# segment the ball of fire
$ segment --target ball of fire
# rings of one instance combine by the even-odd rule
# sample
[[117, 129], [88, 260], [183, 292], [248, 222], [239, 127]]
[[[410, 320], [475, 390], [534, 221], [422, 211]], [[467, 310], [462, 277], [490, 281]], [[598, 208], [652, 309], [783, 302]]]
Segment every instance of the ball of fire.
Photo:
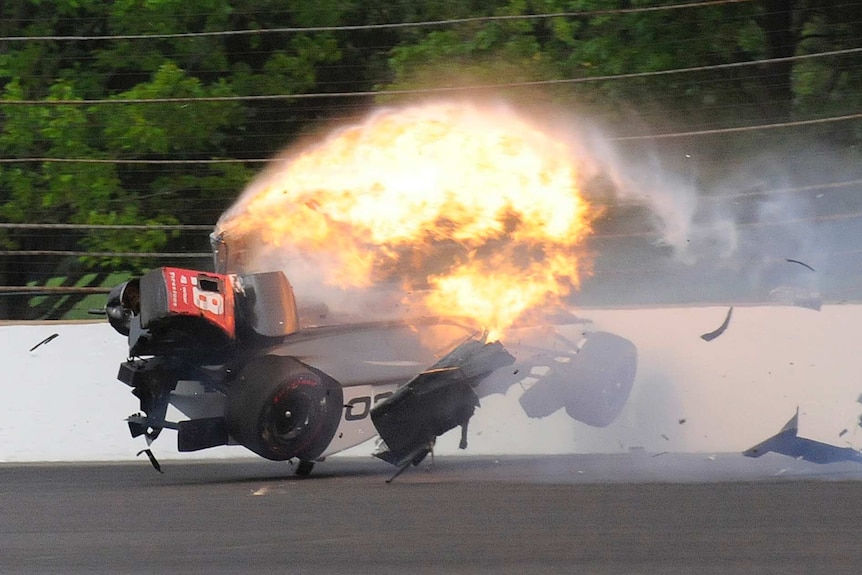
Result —
[[[451, 318], [469, 318], [497, 336], [529, 310], [557, 303], [579, 287], [581, 275], [589, 272], [589, 258], [584, 246], [596, 213], [581, 194], [583, 164], [565, 139], [505, 106], [457, 102], [438, 102], [376, 111], [359, 123], [338, 129], [319, 142], [278, 159], [252, 183], [218, 222], [217, 231], [231, 238], [244, 238], [245, 250], [279, 251], [293, 258], [322, 262], [321, 282], [346, 289], [397, 284], [406, 295], [421, 293], [421, 304], [428, 313]], [[244, 265], [255, 267], [253, 256]]]

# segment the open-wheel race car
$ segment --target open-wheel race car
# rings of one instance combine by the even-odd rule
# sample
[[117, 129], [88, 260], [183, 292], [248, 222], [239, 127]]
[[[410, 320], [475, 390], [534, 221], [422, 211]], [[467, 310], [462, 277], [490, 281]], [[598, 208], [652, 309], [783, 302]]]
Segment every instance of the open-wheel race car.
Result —
[[[521, 385], [520, 403], [529, 417], [543, 417], [563, 408], [572, 418], [593, 426], [606, 426], [619, 415], [632, 389], [637, 363], [635, 346], [628, 340], [603, 331], [582, 331], [578, 341], [566, 338], [551, 325], [516, 326], [507, 332], [507, 342], [487, 341], [483, 331], [454, 321], [429, 317], [302, 327], [292, 287], [282, 271], [255, 273], [218, 273], [162, 266], [112, 289], [105, 309], [111, 326], [128, 338], [128, 359], [121, 364], [118, 377], [140, 401], [140, 412], [127, 418], [132, 437], [145, 436], [149, 445], [165, 428], [177, 431], [179, 452], [187, 452], [236, 443], [269, 460], [297, 460], [297, 474], [308, 475], [316, 461], [379, 436], [380, 441], [374, 455], [398, 467], [398, 473], [419, 462], [432, 450], [437, 437], [458, 426], [462, 427], [461, 447], [467, 447], [467, 425], [482, 397]], [[168, 405], [172, 405], [187, 418], [168, 422]], [[562, 321], [589, 327], [589, 323], [567, 315]]]

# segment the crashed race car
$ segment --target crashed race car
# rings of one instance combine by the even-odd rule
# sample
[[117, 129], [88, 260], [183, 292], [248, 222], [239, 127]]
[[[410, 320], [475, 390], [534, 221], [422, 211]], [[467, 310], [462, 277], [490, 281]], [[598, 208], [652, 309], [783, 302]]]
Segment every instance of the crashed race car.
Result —
[[[396, 475], [431, 452], [437, 437], [460, 425], [462, 449], [467, 445], [467, 425], [482, 397], [505, 392], [515, 384], [524, 389], [520, 402], [529, 417], [543, 417], [563, 408], [572, 418], [593, 426], [606, 426], [619, 415], [631, 391], [637, 364], [635, 346], [624, 338], [602, 331], [582, 331], [579, 341], [572, 341], [548, 325], [517, 326], [510, 331], [512, 345], [487, 341], [481, 330], [449, 320], [426, 317], [303, 327], [292, 287], [283, 272], [217, 273], [162, 266], [112, 289], [105, 310], [111, 325], [128, 339], [128, 359], [120, 365], [118, 377], [140, 401], [140, 411], [127, 419], [133, 437], [145, 436], [149, 445], [165, 429], [176, 430], [180, 453], [237, 443], [266, 459], [298, 461], [296, 474], [308, 476], [315, 462], [379, 436], [375, 456], [397, 467]], [[169, 404], [188, 419], [167, 421]], [[589, 327], [589, 323], [567, 315], [563, 321]]]

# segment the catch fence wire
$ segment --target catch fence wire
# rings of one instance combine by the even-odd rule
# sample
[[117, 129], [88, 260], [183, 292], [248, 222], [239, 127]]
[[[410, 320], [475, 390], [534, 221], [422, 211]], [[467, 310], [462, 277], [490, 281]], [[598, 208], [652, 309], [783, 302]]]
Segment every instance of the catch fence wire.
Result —
[[638, 14], [643, 13], [690, 9], [724, 5], [749, 3], [754, 0], [703, 0], [705, 1], [638, 7], [516, 15], [496, 15], [409, 22], [401, 22], [374, 24], [292, 27], [283, 27], [267, 29], [254, 29], [152, 34], [97, 35], [57, 36], [34, 36], [30, 37], [14, 36], [0, 37], [0, 41], [19, 42], [72, 41], [126, 40], [168, 39], [252, 35], [349, 31], [368, 31], [413, 28], [423, 28], [492, 22], [519, 21], [558, 18], [590, 17], [608, 15]]
[[[438, 94], [459, 94], [510, 89], [573, 85], [598, 82], [611, 82], [734, 69], [759, 69], [766, 65], [862, 54], [862, 48], [845, 49], [775, 58], [653, 71], [571, 78], [420, 88], [339, 92], [324, 92], [192, 97], [144, 98], [62, 99], [50, 100], [8, 99], [0, 100], [0, 106], [21, 106], [34, 107], [171, 104], [221, 103], [267, 101], [293, 102], [307, 100], [365, 98], [381, 96], [424, 96]], [[615, 141], [651, 140], [692, 137], [771, 130], [853, 121], [862, 119], [862, 112], [852, 111], [852, 113], [838, 114], [780, 122], [772, 122], [660, 133], [621, 135], [610, 138]], [[183, 159], [97, 158], [38, 157], [0, 158], [0, 164], [27, 162], [69, 162], [138, 165], [176, 165], [257, 164], [269, 162], [271, 158], [205, 158]], [[344, 108], [358, 113], [366, 106], [357, 105]], [[341, 118], [356, 118], [355, 112]], [[339, 119], [330, 117], [328, 123], [335, 122]], [[741, 104], [733, 104], [733, 109], [741, 108]]]
[[526, 88], [648, 78], [691, 73], [753, 67], [761, 67], [765, 65], [809, 60], [821, 58], [862, 54], [862, 47], [782, 57], [661, 70], [569, 78], [450, 86], [386, 90], [370, 90], [346, 92], [318, 92], [260, 95], [138, 98], [69, 99], [50, 99], [40, 100], [18, 99], [0, 99], [0, 104], [12, 106], [81, 106], [104, 105], [154, 104], [175, 104], [283, 100], [297, 100], [335, 98], [352, 98], [376, 96], [393, 96], [443, 94], [513, 88]]
[[[273, 101], [292, 102], [325, 99], [329, 101], [322, 108], [330, 109], [335, 105], [332, 100], [390, 96], [448, 94], [468, 92], [644, 79], [663, 76], [735, 69], [762, 69], [765, 65], [829, 57], [857, 55], [862, 48], [849, 48], [794, 56], [673, 69], [609, 75], [480, 84], [476, 85], [384, 90], [365, 90], [246, 95], [128, 99], [121, 98], [56, 100], [4, 99], [0, 105], [19, 106], [76, 106], [154, 104], [180, 104]], [[189, 32], [173, 34], [136, 34], [57, 36], [0, 36], [0, 42], [20, 43], [37, 42], [60, 42], [125, 41], [280, 34], [334, 32], [412, 28], [450, 28], [465, 24], [497, 22], [584, 18], [598, 16], [618, 16], [668, 11], [691, 10], [696, 15], [699, 8], [750, 3], [752, 0], [718, 0], [623, 8], [530, 14], [496, 15], [421, 21], [335, 26], [319, 26]], [[781, 122], [737, 126], [707, 127], [700, 129], [651, 134], [621, 135], [614, 139], [622, 141], [679, 138], [793, 127], [857, 120], [862, 114], [850, 113]], [[40, 157], [0, 158], [0, 163], [31, 162], [67, 162], [157, 165], [191, 164], [266, 163], [268, 158], [210, 158], [183, 160], [167, 159]], [[348, 117], [352, 118], [365, 106], [349, 104], [341, 107], [352, 113]], [[320, 69], [338, 69], [339, 64], [321, 65]], [[704, 84], [716, 81], [727, 82], [727, 77], [716, 80], [703, 80]], [[730, 14], [726, 20], [730, 22], [736, 18]], [[693, 42], [700, 42], [701, 38], [691, 38]], [[672, 97], [659, 94], [659, 99]], [[745, 104], [734, 104], [735, 109]], [[339, 119], [330, 117], [331, 122]]]

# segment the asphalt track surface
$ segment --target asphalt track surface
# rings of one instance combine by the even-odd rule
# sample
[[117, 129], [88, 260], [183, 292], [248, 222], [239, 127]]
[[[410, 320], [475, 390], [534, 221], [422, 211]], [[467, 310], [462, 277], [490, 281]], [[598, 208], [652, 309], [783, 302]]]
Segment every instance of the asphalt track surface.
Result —
[[0, 573], [209, 573], [336, 573], [340, 574], [433, 573], [571, 573], [612, 574], [857, 573], [862, 563], [862, 464], [844, 463], [818, 466], [771, 454], [755, 460], [735, 456], [621, 454], [612, 456], [574, 456], [495, 459], [452, 457], [424, 463], [387, 484], [392, 468], [373, 459], [333, 459], [318, 465], [310, 479], [295, 478], [289, 466], [255, 459], [211, 462], [164, 462], [162, 475], [145, 462], [98, 464], [0, 464]]

